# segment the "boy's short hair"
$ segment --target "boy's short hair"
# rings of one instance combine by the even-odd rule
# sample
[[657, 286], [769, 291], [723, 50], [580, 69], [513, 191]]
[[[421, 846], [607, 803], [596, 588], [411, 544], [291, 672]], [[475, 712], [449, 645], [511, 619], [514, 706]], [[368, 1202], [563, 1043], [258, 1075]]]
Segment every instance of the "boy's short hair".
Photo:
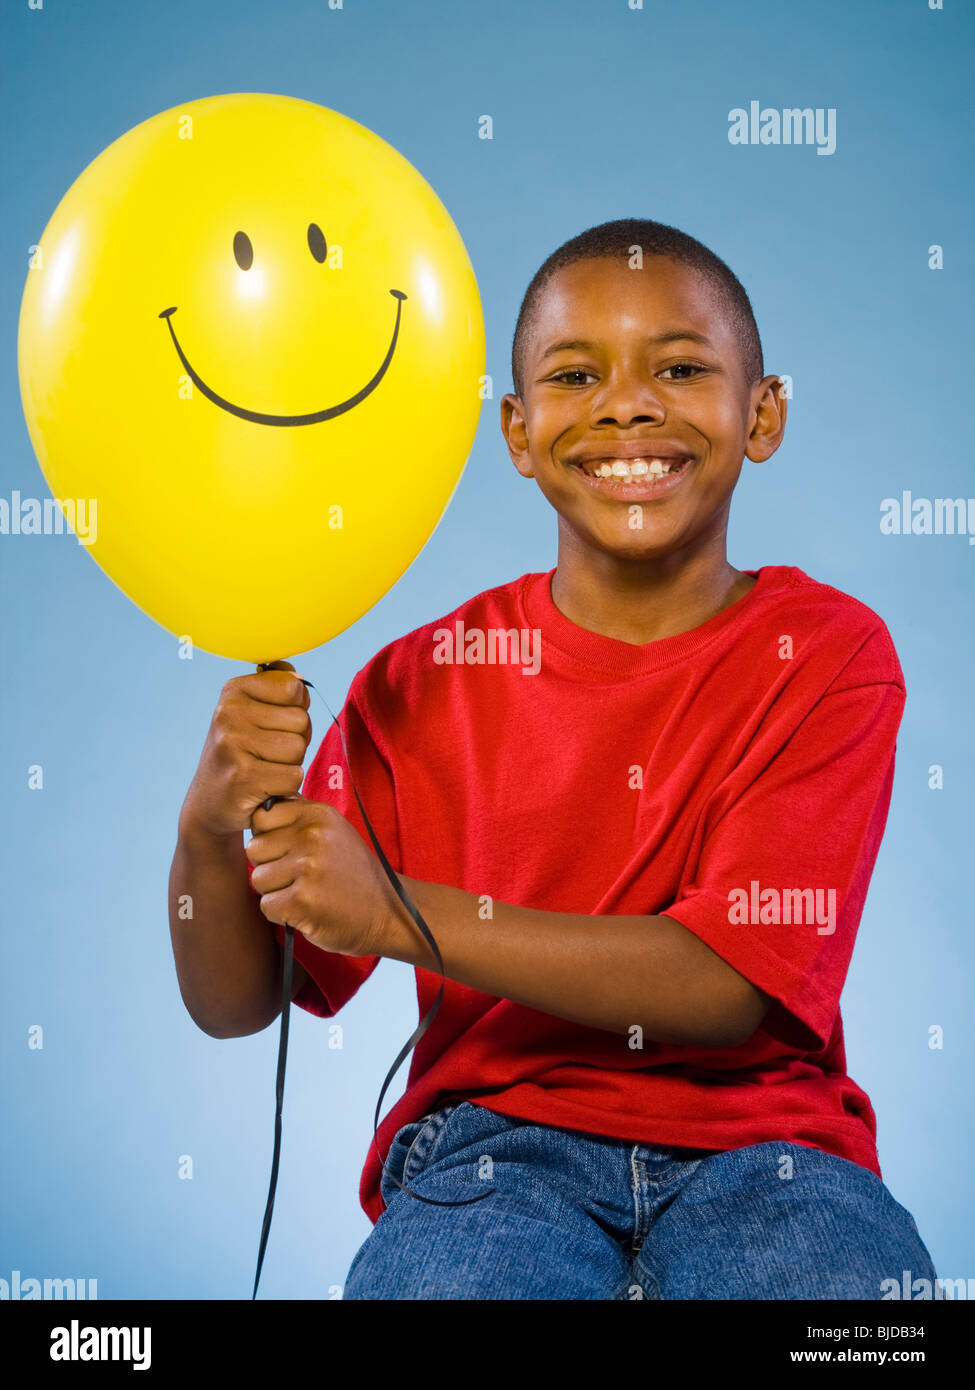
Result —
[[523, 299], [512, 342], [511, 365], [515, 394], [523, 400], [525, 348], [536, 318], [537, 308], [548, 280], [560, 269], [582, 260], [603, 257], [629, 258], [638, 246], [643, 256], [664, 255], [693, 268], [707, 278], [727, 308], [733, 331], [738, 341], [742, 362], [749, 385], [760, 381], [765, 374], [761, 340], [748, 296], [743, 286], [728, 266], [701, 242], [676, 228], [647, 219], [619, 219], [594, 226], [565, 242], [545, 260], [533, 277]]

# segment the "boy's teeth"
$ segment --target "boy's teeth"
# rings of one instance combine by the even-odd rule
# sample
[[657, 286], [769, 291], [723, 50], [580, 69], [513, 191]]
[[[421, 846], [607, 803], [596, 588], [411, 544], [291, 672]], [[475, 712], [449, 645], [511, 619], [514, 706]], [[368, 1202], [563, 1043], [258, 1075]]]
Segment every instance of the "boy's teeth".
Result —
[[629, 461], [617, 460], [600, 464], [594, 471], [595, 476], [604, 477], [615, 477], [622, 480], [628, 480], [649, 474], [652, 478], [662, 476], [670, 472], [671, 462], [657, 459], [634, 459]]

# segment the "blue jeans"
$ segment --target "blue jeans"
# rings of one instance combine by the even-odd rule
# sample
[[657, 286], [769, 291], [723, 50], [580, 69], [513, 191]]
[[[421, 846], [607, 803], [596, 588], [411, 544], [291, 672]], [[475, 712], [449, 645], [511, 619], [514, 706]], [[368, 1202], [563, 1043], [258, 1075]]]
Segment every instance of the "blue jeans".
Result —
[[503, 1116], [470, 1102], [452, 1102], [399, 1130], [390, 1149], [388, 1169], [423, 1196], [455, 1201], [494, 1187], [493, 1194], [468, 1206], [439, 1207], [415, 1200], [383, 1176], [384, 1211], [355, 1257], [344, 1285], [344, 1299], [600, 1300], [663, 1299], [881, 1299], [883, 1279], [935, 1279], [933, 1264], [912, 1217], [873, 1172], [851, 1161], [793, 1142], [770, 1141], [725, 1152], [634, 1144]]

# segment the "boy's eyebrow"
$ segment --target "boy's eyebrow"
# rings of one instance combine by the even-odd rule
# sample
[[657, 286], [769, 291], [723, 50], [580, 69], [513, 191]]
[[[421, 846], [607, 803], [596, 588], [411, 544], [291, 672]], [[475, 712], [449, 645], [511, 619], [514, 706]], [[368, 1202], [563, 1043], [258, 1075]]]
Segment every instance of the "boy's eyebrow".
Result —
[[[670, 330], [645, 340], [651, 344], [661, 345], [670, 342], [683, 340], [692, 341], [713, 349], [714, 345], [705, 335], [690, 329]], [[561, 340], [549, 346], [541, 356], [540, 362], [562, 350], [595, 350], [597, 345], [586, 340]]]

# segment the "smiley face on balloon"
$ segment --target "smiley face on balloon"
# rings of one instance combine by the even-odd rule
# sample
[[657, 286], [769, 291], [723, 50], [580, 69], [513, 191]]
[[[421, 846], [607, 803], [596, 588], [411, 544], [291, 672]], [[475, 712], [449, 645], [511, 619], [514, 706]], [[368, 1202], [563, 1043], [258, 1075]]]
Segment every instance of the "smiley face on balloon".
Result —
[[[178, 356], [194, 384], [216, 405], [234, 415], [259, 424], [281, 426], [296, 426], [319, 423], [334, 418], [357, 405], [371, 393], [383, 378], [392, 359], [399, 332], [401, 303], [407, 296], [400, 290], [390, 289], [389, 293], [399, 302], [388, 349], [377, 371], [363, 388], [342, 402], [319, 410], [297, 415], [286, 415], [255, 411], [228, 401], [207, 386], [186, 358], [172, 324], [172, 315], [178, 310], [176, 305], [162, 311], [159, 317], [166, 320]], [[234, 255], [239, 268], [249, 270], [253, 264], [253, 247], [245, 232], [238, 232], [234, 239]], [[326, 260], [327, 243], [321, 228], [313, 222], [308, 229], [309, 249], [316, 260], [322, 262]]]
[[425, 545], [458, 484], [476, 431], [484, 372], [483, 320], [473, 269], [456, 228], [434, 191], [396, 150], [357, 122], [313, 103], [273, 95], [237, 94], [199, 100], [154, 116], [118, 139], [89, 165], [65, 194], [40, 239], [26, 283], [18, 332], [21, 392], [32, 442], [54, 497], [96, 499], [99, 526], [91, 554], [125, 593], [169, 631], [219, 655], [260, 663], [309, 650], [345, 629], [382, 597]]

